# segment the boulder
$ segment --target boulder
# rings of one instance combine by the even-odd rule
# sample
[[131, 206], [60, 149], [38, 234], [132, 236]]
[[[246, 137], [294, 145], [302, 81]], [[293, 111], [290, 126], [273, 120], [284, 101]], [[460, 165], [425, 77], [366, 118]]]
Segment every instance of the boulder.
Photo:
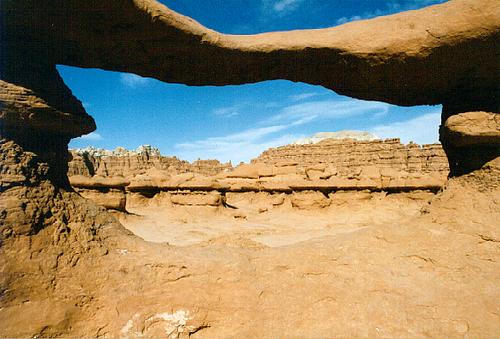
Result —
[[457, 147], [476, 145], [487, 145], [491, 146], [496, 145], [500, 145], [500, 113], [482, 112], [467, 112], [450, 116], [445, 122], [443, 127], [441, 130], [443, 139]]
[[249, 164], [243, 164], [237, 167], [232, 171], [227, 173], [225, 177], [231, 178], [254, 179], [258, 179], [262, 177], [271, 177], [277, 175], [277, 172], [274, 166], [270, 166], [262, 163], [253, 163]]
[[125, 178], [121, 177], [102, 177], [96, 176], [92, 177], [88, 177], [79, 175], [69, 177], [70, 184], [74, 187], [83, 188], [123, 188], [128, 186], [131, 184], [129, 180]]
[[126, 195], [124, 191], [116, 189], [111, 189], [104, 192], [103, 191], [88, 189], [79, 189], [78, 193], [85, 198], [90, 200], [99, 205], [107, 209], [118, 210], [116, 211], [126, 212]]
[[315, 191], [307, 191], [303, 192], [299, 192], [295, 193], [291, 196], [291, 203], [293, 207], [304, 210], [323, 208], [328, 207], [331, 203], [330, 199], [326, 197], [323, 193]]

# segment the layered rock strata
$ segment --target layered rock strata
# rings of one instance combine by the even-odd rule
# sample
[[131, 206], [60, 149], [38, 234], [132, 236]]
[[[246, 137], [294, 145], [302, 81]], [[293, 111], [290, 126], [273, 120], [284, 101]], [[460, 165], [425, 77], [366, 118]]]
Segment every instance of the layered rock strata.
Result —
[[343, 177], [355, 176], [361, 168], [371, 166], [381, 169], [390, 169], [410, 173], [434, 173], [446, 176], [449, 170], [447, 159], [441, 145], [437, 144], [431, 144], [422, 146], [412, 143], [406, 145], [402, 144], [399, 139], [391, 139], [368, 141], [360, 141], [349, 139], [340, 140], [328, 139], [315, 144], [303, 145], [288, 145], [264, 151], [260, 156], [251, 162], [256, 163], [263, 163], [280, 167], [295, 166], [304, 173], [312, 167], [333, 166]]
[[217, 160], [198, 160], [191, 163], [174, 157], [161, 156], [158, 151], [152, 153], [145, 150], [138, 151], [133, 152], [127, 151], [120, 152], [100, 150], [91, 151], [85, 149], [70, 151], [71, 159], [69, 163], [68, 176], [82, 175], [88, 177], [92, 176], [109, 177], [123, 177], [130, 178], [139, 175], [144, 174], [148, 171], [158, 171], [167, 175], [183, 173], [193, 173], [210, 176], [215, 175], [223, 171], [227, 171], [232, 169], [231, 163], [221, 163]]
[[[223, 165], [216, 161], [198, 161], [192, 164], [172, 158], [125, 152], [120, 155], [100, 156], [110, 151], [100, 151], [98, 156], [83, 152], [72, 152], [72, 160], [69, 164], [69, 176], [71, 185], [80, 193], [105, 207], [125, 211], [125, 204], [121, 203], [130, 192], [140, 193], [147, 197], [151, 197], [160, 192], [171, 192], [173, 204], [189, 205], [185, 197], [191, 195], [193, 200], [199, 201], [201, 195], [207, 194], [207, 205], [225, 205], [226, 192], [261, 192], [294, 194], [303, 191], [311, 191], [326, 195], [338, 191], [375, 191], [397, 192], [421, 190], [436, 192], [443, 187], [449, 171], [445, 154], [439, 144], [421, 146], [414, 144], [402, 145], [398, 139], [367, 141], [328, 139], [315, 144], [290, 145], [268, 150], [249, 164], [243, 164], [233, 169], [229, 164]], [[212, 164], [209, 168], [200, 168], [200, 163]], [[177, 200], [176, 195], [184, 197]], [[214, 194], [220, 198], [213, 199]]]

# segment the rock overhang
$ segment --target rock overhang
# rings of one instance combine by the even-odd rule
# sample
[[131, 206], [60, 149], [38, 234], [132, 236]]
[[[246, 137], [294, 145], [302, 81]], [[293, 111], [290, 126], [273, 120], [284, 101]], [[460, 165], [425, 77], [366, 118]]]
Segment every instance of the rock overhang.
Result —
[[[226, 35], [206, 28], [190, 18], [183, 16], [152, 0], [80, 1], [5, 0], [2, 4], [2, 36], [3, 54], [1, 78], [2, 124], [8, 129], [34, 129], [46, 133], [75, 137], [94, 131], [95, 123], [57, 74], [55, 64], [129, 72], [167, 82], [195, 85], [224, 85], [250, 83], [275, 79], [284, 79], [324, 86], [341, 94], [365, 100], [376, 100], [404, 106], [428, 104], [443, 104], [443, 124], [450, 115], [471, 111], [500, 112], [500, 46], [500, 7], [496, 0], [455, 0], [418, 10], [323, 29], [265, 33], [253, 35]], [[27, 102], [36, 102], [38, 107], [22, 105]]]

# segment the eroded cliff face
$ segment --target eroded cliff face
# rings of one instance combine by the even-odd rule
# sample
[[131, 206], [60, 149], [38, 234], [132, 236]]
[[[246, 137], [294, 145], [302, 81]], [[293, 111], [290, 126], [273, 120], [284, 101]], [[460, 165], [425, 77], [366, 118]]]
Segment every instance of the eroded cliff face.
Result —
[[[315, 144], [290, 145], [268, 150], [249, 164], [243, 164], [233, 169], [229, 164], [223, 165], [217, 161], [197, 161], [191, 164], [173, 157], [150, 156], [146, 151], [140, 154], [125, 152], [121, 155], [92, 155], [87, 152], [73, 152], [68, 174], [72, 185], [80, 194], [110, 209], [125, 211], [127, 198], [135, 193], [152, 200], [162, 192], [169, 192], [171, 203], [179, 205], [235, 206], [232, 202], [241, 193], [267, 193], [272, 196], [288, 196], [294, 206], [303, 208], [317, 204], [327, 206], [331, 203], [329, 195], [341, 191], [389, 192], [394, 193], [417, 191], [426, 191], [436, 193], [443, 188], [449, 173], [447, 157], [439, 144], [421, 146], [414, 144], [404, 145], [397, 139], [362, 141], [350, 139], [336, 140], [328, 139]], [[270, 199], [267, 208], [277, 205]]]
[[68, 164], [68, 176], [74, 176], [78, 175], [90, 177], [94, 176], [101, 177], [122, 177], [131, 179], [136, 176], [146, 174], [148, 171], [155, 170], [166, 175], [185, 173], [192, 173], [209, 176], [215, 175], [223, 171], [233, 169], [230, 163], [222, 163], [217, 160], [198, 160], [191, 163], [181, 160], [176, 157], [161, 156], [158, 152], [148, 152], [148, 150], [115, 152], [106, 151], [102, 154], [97, 151], [91, 151], [85, 150], [70, 150], [71, 160]]
[[316, 166], [321, 167], [322, 164], [334, 166], [344, 177], [355, 176], [358, 171], [365, 167], [375, 167], [381, 170], [388, 169], [401, 172], [412, 173], [447, 175], [449, 170], [446, 156], [440, 144], [420, 145], [412, 143], [406, 145], [402, 144], [399, 139], [393, 139], [366, 141], [358, 141], [350, 139], [337, 140], [328, 139], [315, 144], [297, 145], [289, 145], [264, 151], [262, 155], [251, 161], [255, 163], [263, 163], [276, 166], [297, 166], [299, 170], [306, 172], [308, 168]]
[[[251, 36], [228, 36], [211, 31], [155, 2], [148, 0], [84, 1], [2, 0], [0, 78], [0, 232], [0, 337], [70, 336], [75, 337], [180, 337], [184, 336], [221, 337], [336, 337], [495, 337], [499, 332], [499, 203], [499, 65], [498, 50], [500, 10], [497, 0], [455, 0], [429, 8], [323, 30], [274, 33]], [[243, 236], [225, 236], [191, 246], [154, 245], [132, 235], [104, 210], [72, 191], [67, 178], [68, 140], [96, 129], [93, 121], [56, 72], [57, 63], [136, 73], [166, 81], [198, 85], [219, 85], [281, 79], [319, 84], [350, 96], [404, 105], [444, 104], [441, 137], [453, 177], [428, 207], [397, 221], [337, 229], [334, 234], [276, 247]], [[228, 178], [237, 180], [241, 190], [247, 189], [244, 177]], [[200, 189], [213, 186], [211, 182], [198, 182]], [[149, 179], [135, 187], [150, 187]], [[297, 206], [309, 200], [298, 197]], [[320, 200], [315, 207], [322, 208], [326, 203]], [[170, 201], [186, 201], [182, 196]]]

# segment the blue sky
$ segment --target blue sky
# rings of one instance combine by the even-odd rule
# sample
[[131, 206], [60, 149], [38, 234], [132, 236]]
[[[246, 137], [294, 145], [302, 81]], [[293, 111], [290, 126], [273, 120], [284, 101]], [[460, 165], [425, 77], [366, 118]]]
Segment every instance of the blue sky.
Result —
[[[232, 160], [233, 164], [254, 158], [267, 148], [286, 144], [321, 131], [336, 131], [346, 129], [367, 130], [383, 138], [400, 137], [403, 142], [431, 143], [437, 141], [441, 106], [400, 107], [378, 102], [361, 101], [338, 95], [322, 87], [280, 80], [237, 86], [213, 87], [192, 87], [175, 84], [166, 84], [153, 79], [142, 78], [135, 75], [91, 69], [57, 66], [64, 80], [96, 120], [97, 131], [71, 141], [70, 148], [90, 146], [113, 149], [119, 146], [134, 149], [143, 144], [150, 144], [160, 148], [163, 155], [174, 155], [187, 160], [214, 158], [224, 161]], [[165, 5], [178, 12], [191, 17], [208, 27], [226, 33], [250, 34], [269, 31], [331, 27], [347, 22], [419, 8], [442, 2], [443, 0], [186, 0], [161, 0]]]

